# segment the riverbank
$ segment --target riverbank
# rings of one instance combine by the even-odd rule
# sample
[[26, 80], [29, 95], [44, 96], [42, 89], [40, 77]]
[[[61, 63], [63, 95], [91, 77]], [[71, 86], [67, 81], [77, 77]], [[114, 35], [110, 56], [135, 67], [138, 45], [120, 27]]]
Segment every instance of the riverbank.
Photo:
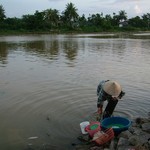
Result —
[[143, 31], [133, 32], [135, 31], [131, 32], [118, 32], [120, 31], [116, 32], [85, 32], [87, 33], [79, 32], [55, 32], [51, 31], [47, 32], [49, 31], [43, 32], [42, 31], [36, 32], [16, 32], [10, 31], [12, 32], [0, 32], [0, 36], [14, 36], [31, 35], [49, 35], [53, 34], [58, 35], [60, 34], [65, 35], [79, 35], [80, 37], [95, 38], [122, 38], [139, 39], [150, 39], [150, 31]]
[[139, 117], [132, 120], [132, 124], [130, 128], [127, 130], [121, 133], [109, 142], [103, 145], [97, 145], [93, 142], [90, 142], [91, 140], [88, 135], [80, 135], [77, 140], [81, 141], [77, 144], [74, 144], [75, 150], [149, 150], [150, 148], [150, 112], [149, 112], [147, 117], [145, 118], [143, 118]]

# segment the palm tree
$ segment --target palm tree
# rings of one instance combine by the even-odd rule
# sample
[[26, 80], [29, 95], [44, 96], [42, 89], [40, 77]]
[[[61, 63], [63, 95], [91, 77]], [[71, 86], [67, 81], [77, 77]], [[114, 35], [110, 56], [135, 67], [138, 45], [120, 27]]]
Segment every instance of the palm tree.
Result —
[[6, 18], [5, 13], [5, 11], [2, 5], [0, 5], [0, 21], [2, 21]]
[[64, 23], [66, 23], [69, 27], [73, 28], [74, 24], [78, 21], [79, 14], [78, 16], [77, 10], [73, 3], [68, 3], [66, 6], [66, 8], [64, 12], [62, 14], [62, 18]]
[[48, 9], [44, 11], [44, 19], [47, 24], [52, 28], [53, 27], [58, 27], [59, 17], [59, 11], [55, 9]]
[[127, 20], [127, 14], [124, 10], [120, 10], [122, 11], [119, 11], [118, 19], [121, 20]]
[[127, 13], [123, 10], [119, 11], [119, 13], [117, 16], [114, 12], [113, 14], [113, 17], [112, 22], [113, 20], [113, 25], [118, 26], [121, 21], [126, 21], [127, 19]]

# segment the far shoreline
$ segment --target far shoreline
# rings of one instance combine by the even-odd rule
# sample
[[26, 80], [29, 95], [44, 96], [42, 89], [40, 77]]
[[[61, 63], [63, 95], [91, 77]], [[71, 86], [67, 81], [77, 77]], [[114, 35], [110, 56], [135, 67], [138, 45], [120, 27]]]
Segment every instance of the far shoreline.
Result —
[[69, 31], [65, 32], [61, 31], [15, 31], [11, 30], [13, 31], [0, 31], [0, 36], [7, 35], [23, 35], [38, 34], [36, 35], [41, 34], [59, 34], [57, 35], [62, 34], [67, 34], [65, 35], [76, 34], [74, 35], [79, 34], [83, 35], [86, 34], [107, 34], [122, 35], [132, 35], [137, 34], [136, 36], [140, 35], [145, 36], [150, 36], [150, 31], [141, 31], [143, 30], [139, 31], [111, 31], [95, 32], [90, 32], [74, 31]]
[[129, 31], [131, 32], [127, 31], [114, 31], [108, 32], [110, 31], [104, 32], [82, 32], [72, 31], [64, 32], [48, 31], [22, 31], [24, 32], [20, 31], [5, 31], [7, 32], [3, 31], [0, 31], [0, 36], [15, 36], [32, 35], [43, 35], [41, 34], [50, 35], [79, 35], [80, 33], [80, 37], [84, 36], [85, 35], [89, 35], [86, 37], [93, 38], [125, 38], [138, 39], [142, 38], [140, 39], [150, 39], [150, 31]]

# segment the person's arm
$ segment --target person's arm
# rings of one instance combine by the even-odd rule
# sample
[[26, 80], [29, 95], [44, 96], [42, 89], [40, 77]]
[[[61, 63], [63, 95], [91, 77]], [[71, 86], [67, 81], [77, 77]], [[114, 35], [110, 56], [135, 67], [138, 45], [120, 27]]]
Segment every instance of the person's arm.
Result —
[[120, 100], [125, 94], [125, 92], [121, 91], [120, 95], [118, 97]]
[[101, 90], [103, 85], [104, 85], [105, 82], [110, 81], [108, 80], [104, 81], [106, 80], [102, 80], [97, 87], [97, 97], [99, 95], [100, 91]]
[[105, 82], [108, 82], [103, 80], [102, 80], [97, 87], [97, 94], [98, 98], [97, 103], [97, 107], [98, 111], [97, 109], [98, 114], [102, 114], [103, 110], [103, 104], [105, 99], [104, 98], [104, 92], [102, 88], [102, 86], [103, 86]]
[[103, 104], [105, 100], [104, 97], [104, 93], [102, 89], [101, 89], [98, 96], [97, 105], [98, 111], [97, 109], [98, 114], [102, 114], [103, 110]]
[[97, 108], [97, 112], [98, 114], [102, 114], [103, 110], [103, 105], [98, 105]]
[[101, 81], [97, 87], [97, 96], [98, 96], [100, 91], [102, 87], [102, 83]]

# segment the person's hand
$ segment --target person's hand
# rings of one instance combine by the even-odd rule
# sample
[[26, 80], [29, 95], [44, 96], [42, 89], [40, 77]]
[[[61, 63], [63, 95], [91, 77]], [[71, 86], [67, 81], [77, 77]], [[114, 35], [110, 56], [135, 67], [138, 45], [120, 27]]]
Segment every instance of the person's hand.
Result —
[[117, 99], [118, 101], [119, 97], [113, 97], [112, 95], [112, 100], [116, 101]]
[[102, 107], [99, 107], [97, 111], [98, 114], [102, 114], [103, 110]]

